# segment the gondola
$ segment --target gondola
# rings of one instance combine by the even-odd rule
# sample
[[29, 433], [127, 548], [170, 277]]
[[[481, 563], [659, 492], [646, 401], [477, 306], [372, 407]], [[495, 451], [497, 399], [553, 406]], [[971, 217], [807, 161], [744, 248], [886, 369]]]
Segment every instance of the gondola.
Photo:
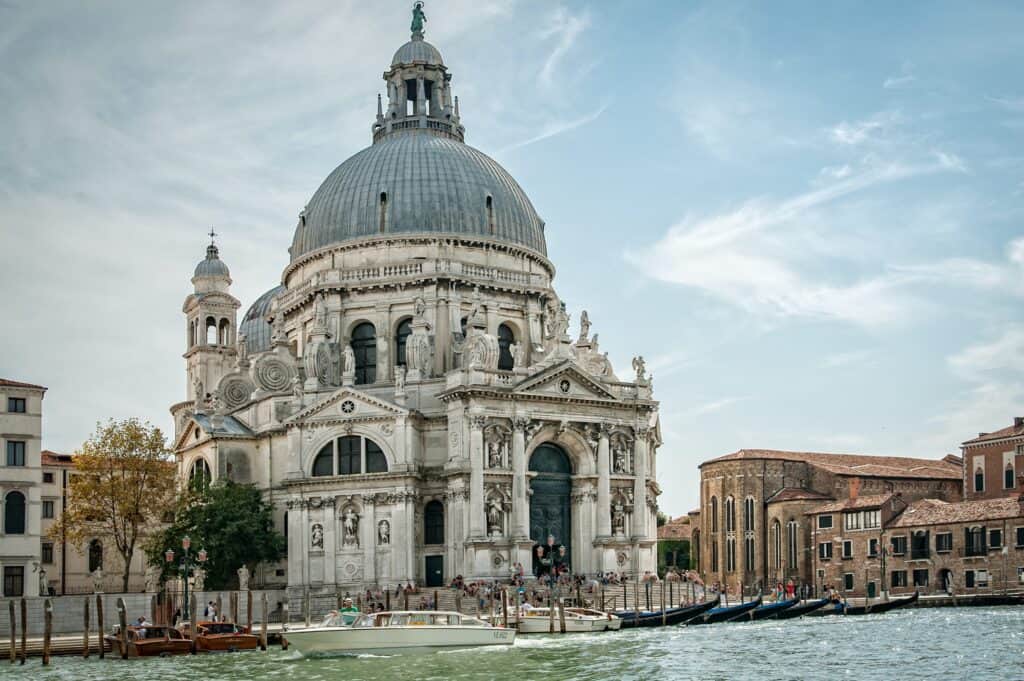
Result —
[[681, 624], [716, 607], [721, 599], [717, 596], [712, 600], [703, 602], [692, 605], [665, 609], [664, 624], [661, 611], [617, 611], [613, 613], [622, 619], [622, 628], [656, 627]]
[[824, 616], [831, 615], [854, 615], [879, 614], [915, 603], [919, 599], [919, 594], [916, 590], [913, 595], [908, 597], [886, 601], [879, 601], [874, 603], [862, 605], [851, 605], [840, 602], [836, 603], [832, 606], [825, 607], [812, 614]]
[[693, 625], [710, 624], [728, 621], [740, 615], [743, 615], [759, 607], [762, 603], [762, 599], [759, 595], [758, 599], [749, 602], [727, 607], [714, 608], [701, 615], [694, 618], [686, 622], [687, 626]]
[[733, 622], [750, 621], [754, 621], [771, 618], [799, 603], [799, 599], [795, 598], [776, 602], [765, 604], [747, 612], [735, 616], [727, 621]]
[[827, 604], [829, 599], [823, 598], [818, 600], [808, 601], [799, 605], [795, 605], [783, 611], [775, 613], [771, 618], [782, 620], [795, 618], [815, 612]]

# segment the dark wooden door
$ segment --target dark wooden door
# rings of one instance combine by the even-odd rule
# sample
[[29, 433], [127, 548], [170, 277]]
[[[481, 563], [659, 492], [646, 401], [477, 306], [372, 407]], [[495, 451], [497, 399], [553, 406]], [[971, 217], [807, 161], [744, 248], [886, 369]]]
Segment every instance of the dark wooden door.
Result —
[[444, 587], [443, 560], [442, 555], [425, 556], [425, 583], [427, 587]]
[[549, 534], [554, 536], [556, 543], [564, 545], [572, 561], [571, 542], [571, 464], [566, 454], [558, 446], [543, 444], [536, 449], [530, 459], [530, 470], [537, 474], [531, 479], [530, 516], [530, 538], [537, 544], [545, 544]]

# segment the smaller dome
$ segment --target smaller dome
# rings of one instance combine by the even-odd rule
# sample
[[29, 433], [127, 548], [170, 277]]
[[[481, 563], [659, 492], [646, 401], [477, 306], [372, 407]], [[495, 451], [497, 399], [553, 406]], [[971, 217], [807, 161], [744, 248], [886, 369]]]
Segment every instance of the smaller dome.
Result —
[[270, 312], [272, 301], [287, 289], [282, 285], [278, 285], [260, 296], [250, 307], [246, 313], [238, 329], [238, 337], [245, 335], [247, 350], [251, 353], [259, 353], [269, 350], [271, 346], [272, 329], [270, 324], [266, 321], [266, 317]]
[[205, 259], [199, 262], [195, 269], [194, 277], [223, 277], [230, 278], [229, 270], [227, 266], [223, 261], [219, 259], [219, 253], [216, 245], [210, 244], [207, 249], [207, 254]]
[[421, 63], [438, 66], [445, 66], [440, 52], [434, 46], [418, 37], [414, 38], [402, 46], [398, 50], [394, 55], [392, 62], [392, 67], [404, 64]]

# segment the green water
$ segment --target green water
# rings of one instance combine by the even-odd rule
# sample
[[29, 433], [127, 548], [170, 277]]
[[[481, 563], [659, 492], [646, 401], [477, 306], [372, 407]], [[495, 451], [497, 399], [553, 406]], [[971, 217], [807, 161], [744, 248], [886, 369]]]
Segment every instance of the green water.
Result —
[[515, 646], [385, 657], [370, 656], [305, 659], [292, 650], [133, 660], [57, 657], [50, 668], [43, 668], [38, 657], [23, 667], [0, 664], [0, 680], [29, 679], [36, 681], [222, 681], [246, 679], [300, 679], [304, 681], [368, 681], [513, 679], [517, 681], [577, 679], [671, 679], [756, 681], [802, 679], [842, 680], [967, 679], [974, 681], [1021, 681], [1024, 677], [1024, 607], [908, 610], [873, 616], [809, 618], [780, 622], [766, 622], [614, 632], [586, 635], [520, 637]]

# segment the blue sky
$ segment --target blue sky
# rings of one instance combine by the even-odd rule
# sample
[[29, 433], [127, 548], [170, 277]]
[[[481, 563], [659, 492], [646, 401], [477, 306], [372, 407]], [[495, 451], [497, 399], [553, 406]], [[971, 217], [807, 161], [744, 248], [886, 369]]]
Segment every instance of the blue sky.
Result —
[[[1024, 78], [1024, 7], [1017, 3], [702, 3], [434, 0], [427, 4], [427, 39], [439, 47], [453, 75], [469, 143], [494, 156], [519, 180], [547, 224], [549, 254], [559, 270], [555, 285], [576, 319], [584, 308], [621, 374], [635, 353], [646, 356], [662, 406], [664, 445], [658, 458], [662, 508], [675, 516], [697, 505], [699, 461], [747, 447], [942, 457], [978, 431], [997, 429], [1024, 411]], [[334, 167], [367, 144], [383, 70], [408, 33], [409, 2], [35, 3], [0, 0], [0, 190], [0, 313], [7, 331], [0, 345], [0, 375], [47, 385], [43, 446], [72, 451], [103, 417], [140, 415], [170, 429], [167, 407], [184, 396], [182, 302], [212, 223], [244, 306], [279, 281], [299, 209]]]

